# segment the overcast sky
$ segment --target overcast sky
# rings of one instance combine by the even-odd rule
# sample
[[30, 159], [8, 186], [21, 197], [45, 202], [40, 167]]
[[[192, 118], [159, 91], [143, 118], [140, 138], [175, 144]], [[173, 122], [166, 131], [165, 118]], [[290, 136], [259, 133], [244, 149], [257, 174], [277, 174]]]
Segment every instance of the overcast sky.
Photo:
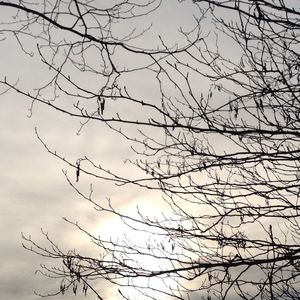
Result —
[[[35, 104], [32, 117], [28, 119], [30, 104], [27, 99], [10, 91], [0, 96], [0, 136], [1, 142], [0, 155], [0, 221], [1, 239], [0, 298], [7, 300], [30, 300], [39, 299], [33, 291], [50, 292], [57, 286], [57, 282], [46, 280], [35, 272], [42, 260], [22, 248], [21, 232], [41, 242], [41, 227], [51, 235], [57, 243], [68, 249], [89, 247], [88, 240], [79, 235], [73, 227], [65, 223], [61, 218], [65, 216], [79, 221], [94, 232], [101, 231], [116, 234], [120, 232], [119, 222], [108, 218], [99, 220], [92, 207], [77, 196], [67, 184], [61, 169], [67, 170], [74, 180], [75, 172], [47, 152], [35, 135], [35, 127], [50, 147], [71, 158], [75, 159], [87, 155], [116, 169], [123, 165], [123, 160], [132, 154], [127, 153], [129, 144], [120, 141], [118, 136], [109, 132], [102, 124], [88, 124], [79, 136], [76, 133], [80, 125], [78, 121]], [[21, 52], [15, 41], [9, 39], [0, 43], [0, 75], [14, 81], [20, 80], [21, 85], [33, 87], [43, 79], [46, 69], [41, 70], [38, 58], [29, 58]], [[130, 188], [119, 189], [106, 182], [97, 182], [95, 186], [97, 197], [104, 201], [105, 197], [111, 197], [118, 208], [132, 212], [137, 202], [146, 210], [160, 213], [158, 204], [153, 201], [153, 196]], [[163, 1], [163, 5], [154, 17], [153, 37], [168, 30], [168, 37], [176, 40], [178, 27], [192, 22], [195, 9], [189, 0], [179, 5], [165, 5], [167, 1]], [[114, 299], [116, 294], [103, 288], [103, 293], [109, 295], [108, 299]], [[73, 295], [69, 294], [63, 297], [58, 296], [54, 299], [74, 299]], [[7, 11], [1, 10], [0, 15], [1, 20], [7, 17]], [[35, 47], [34, 40], [30, 40], [28, 47]], [[90, 179], [83, 179], [85, 185]], [[86, 299], [95, 299], [92, 295]], [[151, 38], [148, 43], [152, 43]]]
[[[0, 228], [2, 236], [0, 255], [1, 259], [0, 278], [0, 298], [9, 300], [16, 299], [34, 300], [39, 298], [34, 292], [46, 293], [55, 291], [58, 282], [45, 278], [35, 271], [44, 260], [22, 248], [21, 231], [27, 236], [31, 235], [38, 244], [46, 245], [41, 230], [48, 232], [50, 237], [65, 250], [77, 248], [84, 253], [97, 255], [97, 251], [90, 241], [69, 224], [63, 221], [63, 217], [77, 221], [95, 235], [116, 237], [128, 232], [126, 228], [120, 221], [106, 214], [99, 214], [93, 210], [92, 206], [76, 194], [68, 184], [62, 171], [66, 171], [73, 182], [76, 178], [75, 170], [48, 153], [36, 136], [35, 129], [49, 147], [63, 157], [67, 157], [73, 164], [79, 158], [87, 156], [96, 163], [130, 176], [137, 172], [124, 163], [125, 158], [136, 159], [134, 152], [130, 152], [130, 143], [100, 123], [90, 122], [77, 134], [80, 127], [80, 120], [68, 116], [36, 103], [30, 112], [31, 102], [25, 97], [18, 95], [11, 90], [4, 93], [5, 87], [0, 86], [0, 135], [1, 141], [0, 170]], [[191, 1], [163, 0], [160, 8], [152, 14], [129, 25], [119, 29], [125, 32], [130, 30], [135, 26], [139, 29], [146, 27], [153, 22], [153, 27], [141, 37], [136, 40], [136, 45], [155, 48], [161, 34], [165, 43], [169, 45], [182, 43], [178, 30], [181, 26], [183, 30], [191, 29], [194, 22], [193, 14], [197, 14], [196, 6]], [[0, 73], [1, 79], [5, 76], [11, 82], [18, 82], [19, 87], [30, 90], [46, 81], [49, 76], [49, 69], [42, 64], [38, 55], [31, 56], [32, 51], [36, 53], [36, 40], [24, 37], [22, 42], [27, 54], [21, 51], [20, 47], [12, 35], [8, 34], [6, 40], [0, 40]], [[134, 214], [137, 204], [146, 214], [159, 216], [164, 210], [159, 193], [151, 193], [128, 186], [117, 187], [113, 184], [106, 181], [100, 181], [81, 175], [80, 182], [75, 185], [86, 191], [93, 182], [95, 199], [103, 204], [109, 196], [115, 208], [129, 214]], [[156, 100], [155, 88], [148, 79], [138, 74], [134, 76], [125, 76], [123, 83], [127, 80], [133, 94]], [[96, 93], [100, 88], [95, 86], [99, 78], [80, 73], [80, 84]], [[117, 290], [105, 285], [99, 285], [99, 292], [105, 299], [116, 300]], [[130, 58], [119, 55], [120, 65], [137, 65], [142, 62], [135, 56]], [[232, 48], [225, 38], [220, 41], [222, 51], [230, 52], [230, 58], [235, 56], [238, 47]], [[9, 13], [0, 6], [0, 22], [9, 21]], [[135, 116], [139, 111], [128, 111], [131, 107], [119, 105], [119, 110]], [[200, 85], [195, 91], [200, 93], [207, 86], [206, 82], [196, 83]], [[130, 237], [137, 243], [142, 241], [143, 235], [136, 234]], [[58, 296], [54, 299], [72, 299], [77, 297], [69, 293], [64, 296]], [[88, 299], [94, 299], [93, 294], [88, 294]], [[222, 139], [218, 139], [215, 143], [222, 143]], [[253, 235], [258, 233], [254, 230], [250, 230]], [[222, 145], [221, 151], [229, 145]], [[91, 61], [98, 58], [90, 57]], [[67, 101], [61, 98], [57, 101]], [[151, 266], [151, 261], [145, 262]], [[208, 30], [213, 28], [202, 28]]]

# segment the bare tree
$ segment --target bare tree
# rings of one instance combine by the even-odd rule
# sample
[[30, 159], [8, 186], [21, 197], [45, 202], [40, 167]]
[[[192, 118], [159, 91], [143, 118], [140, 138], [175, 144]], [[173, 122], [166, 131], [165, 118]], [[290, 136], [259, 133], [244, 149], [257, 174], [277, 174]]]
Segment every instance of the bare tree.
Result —
[[[299, 299], [300, 239], [299, 213], [300, 175], [300, 72], [300, 7], [295, 1], [270, 0], [247, 0], [193, 1], [197, 11], [194, 27], [189, 30], [181, 30], [182, 39], [173, 45], [161, 36], [154, 47], [145, 48], [143, 38], [148, 29], [135, 30], [140, 18], [147, 18], [160, 7], [156, 0], [139, 4], [125, 0], [108, 7], [102, 7], [94, 1], [74, 1], [39, 2], [34, 5], [23, 2], [0, 1], [1, 10], [6, 6], [17, 13], [11, 24], [2, 23], [0, 29], [3, 34], [13, 34], [25, 52], [27, 44], [21, 40], [26, 35], [38, 39], [37, 51], [43, 61], [51, 70], [52, 78], [35, 92], [23, 90], [5, 78], [0, 82], [35, 102], [40, 102], [61, 112], [82, 119], [82, 126], [92, 120], [102, 122], [132, 143], [137, 159], [130, 162], [144, 173], [137, 178], [124, 177], [84, 157], [74, 162], [57, 153], [37, 135], [47, 150], [76, 170], [75, 181], [65, 173], [69, 185], [101, 213], [118, 215], [133, 230], [143, 232], [149, 237], [149, 243], [135, 244], [128, 239], [113, 241], [93, 236], [77, 223], [72, 223], [92, 239], [102, 252], [102, 257], [86, 257], [74, 251], [64, 252], [45, 234], [50, 246], [45, 249], [26, 236], [24, 247], [40, 255], [56, 259], [55, 268], [44, 267], [45, 274], [59, 281], [58, 294], [70, 290], [76, 294], [78, 286], [82, 283], [84, 294], [89, 288], [102, 300], [101, 291], [97, 290], [95, 279], [103, 280], [119, 286], [120, 297], [128, 298], [122, 287], [133, 286], [144, 298], [211, 299]], [[150, 218], [140, 213], [135, 216], [125, 215], [115, 209], [111, 203], [103, 205], [94, 198], [92, 189], [86, 194], [75, 185], [82, 174], [126, 185], [161, 191], [163, 199], [169, 206], [172, 213], [163, 217]], [[126, 76], [139, 76], [143, 74], [160, 96], [152, 99], [136, 92], [135, 82], [127, 83]], [[81, 84], [80, 77], [90, 73], [99, 84], [93, 87]], [[123, 32], [119, 25], [131, 20], [132, 30]], [[63, 94], [73, 105], [62, 103], [58, 100]], [[119, 111], [119, 103], [126, 103], [127, 110]], [[151, 266], [142, 263], [144, 258], [151, 258]], [[232, 49], [223, 48], [230, 41]], [[92, 60], [91, 56], [98, 58], [99, 64]], [[131, 111], [140, 111], [137, 117]]]

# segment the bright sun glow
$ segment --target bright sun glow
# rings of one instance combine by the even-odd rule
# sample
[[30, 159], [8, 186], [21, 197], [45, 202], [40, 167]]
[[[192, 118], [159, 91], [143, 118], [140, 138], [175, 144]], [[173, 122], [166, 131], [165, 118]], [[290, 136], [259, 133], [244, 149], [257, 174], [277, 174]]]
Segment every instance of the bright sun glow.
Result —
[[[142, 252], [150, 254], [148, 255], [136, 254], [132, 256], [135, 262], [129, 262], [130, 265], [139, 265], [145, 270], [157, 271], [171, 268], [170, 264], [167, 260], [163, 261], [153, 257], [152, 252], [157, 253], [163, 249], [158, 250], [157, 248], [164, 243], [164, 238], [156, 236], [155, 237], [145, 231], [137, 231], [124, 224], [120, 218], [112, 217], [104, 225], [96, 226], [93, 232], [94, 236], [99, 236], [103, 239], [108, 241], [110, 240], [119, 242], [123, 241], [136, 246], [135, 250], [138, 250], [138, 246], [142, 248]], [[159, 294], [151, 289], [166, 291], [171, 288], [175, 288], [175, 282], [169, 277], [162, 280], [159, 278], [148, 278], [138, 277], [129, 282], [129, 285], [137, 287], [143, 287], [141, 291], [155, 298], [159, 297], [159, 299], [167, 299], [163, 294]], [[130, 287], [121, 289], [121, 291], [124, 295], [139, 299], [141, 295], [136, 289], [130, 286]], [[149, 205], [147, 208], [143, 207], [149, 217], [161, 214], [161, 208], [157, 206]], [[123, 213], [129, 216], [137, 216], [136, 206], [130, 205], [125, 207]], [[171, 249], [170, 244], [165, 247], [169, 247]], [[151, 202], [144, 201], [144, 202], [149, 203]]]

